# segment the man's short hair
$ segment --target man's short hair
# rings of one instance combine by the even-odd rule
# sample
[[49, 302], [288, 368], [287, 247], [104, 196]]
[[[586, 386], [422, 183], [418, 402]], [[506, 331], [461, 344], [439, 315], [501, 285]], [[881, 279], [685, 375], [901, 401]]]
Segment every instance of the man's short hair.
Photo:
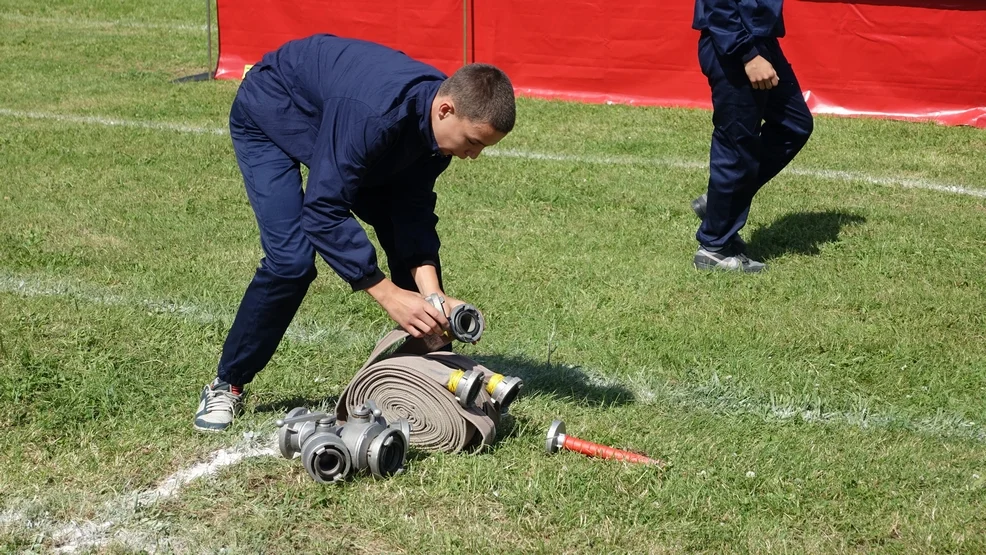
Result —
[[450, 97], [455, 105], [456, 112], [459, 116], [475, 122], [489, 123], [496, 131], [506, 134], [510, 132], [514, 126], [516, 113], [514, 91], [511, 82], [504, 72], [490, 64], [474, 63], [463, 66], [441, 84], [437, 95]]

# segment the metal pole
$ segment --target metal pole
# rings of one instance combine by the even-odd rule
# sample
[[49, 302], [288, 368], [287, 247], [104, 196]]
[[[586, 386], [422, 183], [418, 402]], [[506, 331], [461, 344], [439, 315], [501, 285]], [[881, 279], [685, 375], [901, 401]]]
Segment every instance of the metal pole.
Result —
[[208, 59], [207, 63], [206, 72], [182, 77], [172, 80], [172, 83], [183, 83], [210, 80], [214, 78], [212, 55], [211, 24], [211, 2], [214, 0], [206, 0], [206, 6], [207, 18], [206, 22], [207, 38], [207, 55]]
[[211, 28], [211, 6], [212, 0], [206, 0], [207, 24], [206, 23], [207, 31], [207, 54], [208, 58], [207, 63], [207, 74], [209, 79], [213, 78], [212, 51]]
[[468, 57], [468, 4], [470, 0], [463, 0], [463, 56], [463, 65], [469, 64]]

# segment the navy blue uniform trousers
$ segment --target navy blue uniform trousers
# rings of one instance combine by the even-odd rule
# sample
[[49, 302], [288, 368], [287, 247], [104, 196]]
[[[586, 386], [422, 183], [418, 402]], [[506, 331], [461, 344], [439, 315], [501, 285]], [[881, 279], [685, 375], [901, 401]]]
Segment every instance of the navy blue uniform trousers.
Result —
[[710, 174], [706, 215], [696, 235], [701, 246], [718, 250], [728, 247], [739, 230], [746, 224], [754, 195], [790, 162], [806, 143], [813, 129], [813, 118], [805, 103], [799, 83], [776, 38], [757, 38], [756, 46], [761, 55], [773, 65], [780, 83], [770, 90], [757, 90], [752, 87], [741, 60], [718, 54], [708, 33], [703, 31], [699, 41], [699, 58], [701, 67], [709, 82], [712, 94], [714, 128], [710, 151]]
[[[220, 380], [239, 386], [249, 383], [271, 359], [316, 275], [314, 247], [306, 236], [302, 223], [304, 196], [300, 163], [289, 156], [266, 136], [240, 107], [235, 100], [230, 111], [230, 133], [237, 161], [243, 175], [248, 198], [257, 220], [264, 255], [243, 297], [222, 350], [217, 373]], [[395, 242], [389, 206], [378, 197], [371, 201], [358, 195], [352, 213], [374, 228], [380, 245], [386, 253], [392, 281], [400, 288], [417, 291], [410, 268], [401, 264], [393, 255]], [[436, 260], [436, 268], [441, 283], [440, 261]]]

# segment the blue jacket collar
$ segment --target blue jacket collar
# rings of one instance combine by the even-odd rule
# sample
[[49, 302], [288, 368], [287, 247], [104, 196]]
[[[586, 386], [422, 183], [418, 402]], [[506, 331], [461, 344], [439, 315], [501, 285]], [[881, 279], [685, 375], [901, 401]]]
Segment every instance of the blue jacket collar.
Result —
[[420, 134], [424, 143], [432, 155], [442, 155], [435, 138], [431, 123], [431, 108], [442, 81], [427, 81], [417, 86], [414, 94], [415, 100], [413, 109], [418, 119], [418, 126]]

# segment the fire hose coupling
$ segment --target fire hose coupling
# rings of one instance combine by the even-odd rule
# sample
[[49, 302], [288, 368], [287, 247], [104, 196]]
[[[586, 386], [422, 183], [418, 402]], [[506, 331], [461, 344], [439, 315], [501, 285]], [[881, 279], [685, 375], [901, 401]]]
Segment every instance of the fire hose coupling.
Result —
[[[479, 340], [485, 328], [485, 321], [482, 315], [475, 306], [468, 304], [462, 304], [455, 307], [448, 315], [452, 335], [455, 339], [467, 343], [474, 343]], [[445, 299], [436, 293], [433, 293], [424, 298], [445, 315], [446, 312], [444, 308]]]
[[367, 470], [374, 476], [380, 478], [402, 472], [410, 440], [410, 423], [403, 419], [388, 425], [381, 412], [372, 401], [368, 401], [352, 412], [349, 420], [341, 424], [332, 416], [319, 412], [309, 412], [307, 408], [297, 407], [288, 412], [285, 418], [277, 421], [279, 450], [285, 458], [292, 459], [300, 453], [304, 467], [310, 476], [318, 483], [339, 483], [359, 472]]
[[507, 410], [507, 408], [517, 396], [523, 385], [522, 379], [518, 377], [508, 376], [497, 373], [493, 373], [489, 378], [485, 385], [486, 391], [502, 412]]
[[483, 380], [484, 376], [482, 372], [473, 370], [452, 370], [446, 384], [446, 388], [453, 393], [457, 401], [464, 409], [474, 405], [479, 394], [484, 385]]

